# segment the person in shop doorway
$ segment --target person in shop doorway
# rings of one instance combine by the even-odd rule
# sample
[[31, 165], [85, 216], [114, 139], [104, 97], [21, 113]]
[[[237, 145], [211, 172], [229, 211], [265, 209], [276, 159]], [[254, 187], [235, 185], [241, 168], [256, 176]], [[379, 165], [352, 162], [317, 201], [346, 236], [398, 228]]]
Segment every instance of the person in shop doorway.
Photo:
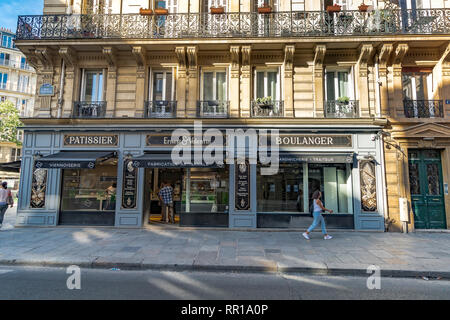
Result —
[[14, 203], [11, 191], [7, 189], [7, 182], [3, 182], [0, 187], [0, 229], [1, 229], [5, 213], [9, 205], [12, 209]]
[[112, 185], [107, 188], [106, 191], [107, 201], [106, 210], [115, 210], [116, 200], [117, 183], [112, 183]]
[[322, 193], [318, 190], [316, 190], [313, 194], [312, 198], [313, 200], [313, 218], [314, 218], [313, 222], [309, 228], [308, 227], [307, 231], [302, 234], [304, 238], [308, 240], [310, 239], [309, 235], [311, 231], [315, 229], [318, 225], [320, 222], [321, 226], [323, 235], [325, 240], [329, 240], [332, 239], [332, 236], [328, 235], [326, 228], [325, 221], [322, 215], [322, 212], [328, 211], [329, 213], [333, 213], [333, 210], [332, 210], [325, 208], [321, 200]]
[[170, 222], [171, 223], [175, 223], [174, 221], [173, 208], [173, 189], [170, 184], [164, 181], [162, 187], [159, 192], [159, 196], [162, 206], [163, 219], [166, 223]]

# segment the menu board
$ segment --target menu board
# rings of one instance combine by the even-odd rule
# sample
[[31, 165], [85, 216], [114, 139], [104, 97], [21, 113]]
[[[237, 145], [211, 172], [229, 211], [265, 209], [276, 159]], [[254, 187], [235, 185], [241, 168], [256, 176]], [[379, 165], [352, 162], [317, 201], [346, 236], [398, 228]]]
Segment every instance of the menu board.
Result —
[[247, 160], [245, 163], [240, 164], [236, 164], [235, 177], [235, 210], [240, 211], [246, 211], [250, 210], [250, 166]]
[[127, 209], [132, 209], [136, 208], [137, 184], [137, 171], [138, 169], [133, 166], [133, 162], [130, 158], [124, 161], [123, 189], [122, 204], [122, 208]]

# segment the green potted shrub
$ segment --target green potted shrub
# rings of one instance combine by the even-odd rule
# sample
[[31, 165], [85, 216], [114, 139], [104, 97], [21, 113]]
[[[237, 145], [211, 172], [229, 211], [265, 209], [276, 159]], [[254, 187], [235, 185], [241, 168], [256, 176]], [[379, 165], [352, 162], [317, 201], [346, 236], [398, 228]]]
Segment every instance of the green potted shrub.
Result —
[[341, 96], [343, 97], [339, 97], [337, 101], [340, 104], [344, 105], [348, 105], [350, 100], [350, 98], [346, 96]]
[[268, 97], [258, 98], [256, 100], [257, 105], [262, 108], [272, 108], [273, 106], [273, 101], [271, 96]]

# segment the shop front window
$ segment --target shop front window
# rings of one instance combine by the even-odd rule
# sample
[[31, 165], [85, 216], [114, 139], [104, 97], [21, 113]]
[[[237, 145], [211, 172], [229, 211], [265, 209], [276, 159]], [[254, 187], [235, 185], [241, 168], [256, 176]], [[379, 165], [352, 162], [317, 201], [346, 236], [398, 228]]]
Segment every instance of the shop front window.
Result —
[[257, 194], [258, 212], [267, 213], [307, 213], [312, 202], [312, 194], [317, 190], [322, 191], [322, 201], [327, 208], [332, 210], [336, 213], [347, 214], [353, 214], [351, 171], [351, 164], [316, 164], [312, 163], [304, 164], [300, 163], [294, 164], [280, 163], [279, 174], [264, 176], [260, 174], [261, 167], [258, 167], [257, 186]]
[[295, 213], [304, 212], [304, 186], [303, 179], [304, 173], [302, 164], [281, 164], [277, 175], [261, 175], [261, 172], [258, 172], [257, 179], [257, 207], [259, 212], [290, 212]]
[[117, 182], [117, 166], [116, 159], [110, 159], [92, 169], [87, 169], [63, 170], [62, 197], [62, 203], [61, 207], [62, 211], [90, 211], [94, 212], [115, 211], [116, 204]]
[[182, 198], [182, 211], [187, 213], [191, 212], [198, 213], [228, 213], [229, 195], [229, 172], [228, 168], [219, 169], [199, 168], [193, 168], [189, 169], [185, 169], [184, 182]]

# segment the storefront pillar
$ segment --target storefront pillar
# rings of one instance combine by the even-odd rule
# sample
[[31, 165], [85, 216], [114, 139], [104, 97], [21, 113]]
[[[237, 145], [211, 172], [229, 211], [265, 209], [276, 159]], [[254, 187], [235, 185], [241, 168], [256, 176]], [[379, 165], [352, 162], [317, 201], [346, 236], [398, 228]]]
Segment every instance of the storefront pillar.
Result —
[[[229, 168], [230, 178], [230, 183], [229, 212], [229, 228], [257, 228], [256, 206], [257, 206], [256, 199], [256, 164], [251, 164], [247, 163], [247, 172], [242, 174], [238, 174], [239, 165], [235, 164], [231, 164]], [[246, 197], [245, 201], [249, 203], [242, 206], [238, 203], [238, 199], [241, 199]], [[243, 180], [248, 177], [247, 184]], [[245, 195], [246, 190], [249, 194]]]

